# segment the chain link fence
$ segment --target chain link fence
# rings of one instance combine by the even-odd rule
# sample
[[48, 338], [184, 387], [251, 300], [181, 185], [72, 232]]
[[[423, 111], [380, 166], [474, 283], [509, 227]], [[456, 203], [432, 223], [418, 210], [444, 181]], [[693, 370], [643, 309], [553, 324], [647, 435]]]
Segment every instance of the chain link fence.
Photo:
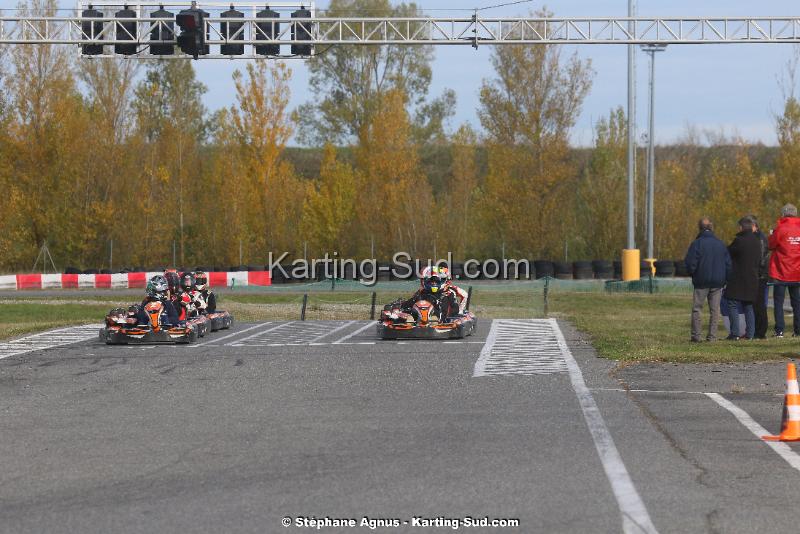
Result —
[[[400, 298], [409, 298], [419, 286], [417, 281], [388, 281], [366, 286], [356, 281], [327, 280], [306, 284], [286, 284], [259, 288], [249, 287], [223, 292], [219, 295], [221, 307], [230, 311], [241, 321], [274, 320], [366, 320], [377, 319], [384, 305]], [[548, 316], [550, 300], [556, 295], [568, 297], [570, 293], [646, 293], [691, 294], [691, 281], [683, 279], [646, 279], [635, 282], [608, 282], [601, 280], [563, 280], [544, 278], [537, 280], [513, 281], [509, 282], [473, 281], [460, 287], [470, 292], [469, 309], [481, 318], [540, 318]]]

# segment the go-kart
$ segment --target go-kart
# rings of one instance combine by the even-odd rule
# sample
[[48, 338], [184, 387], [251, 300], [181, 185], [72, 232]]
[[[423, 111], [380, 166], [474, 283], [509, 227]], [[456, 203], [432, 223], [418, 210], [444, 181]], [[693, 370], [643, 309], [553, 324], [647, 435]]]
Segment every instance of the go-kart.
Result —
[[420, 300], [415, 303], [409, 312], [403, 311], [401, 305], [403, 300], [398, 300], [384, 307], [377, 327], [378, 335], [383, 339], [461, 339], [474, 333], [477, 323], [477, 318], [471, 312], [467, 311], [462, 315], [451, 317], [443, 317], [437, 305], [427, 300]]
[[199, 322], [185, 321], [177, 325], [170, 325], [166, 323], [163, 304], [157, 300], [146, 304], [144, 310], [148, 318], [148, 324], [130, 324], [127, 310], [120, 308], [112, 310], [106, 317], [106, 325], [99, 333], [100, 340], [110, 345], [121, 344], [191, 343], [197, 340], [199, 336], [199, 329], [207, 329], [209, 322], [206, 318]]
[[228, 311], [215, 311], [215, 312], [206, 314], [205, 317], [207, 317], [209, 321], [211, 331], [213, 332], [230, 328], [233, 324], [233, 317]]

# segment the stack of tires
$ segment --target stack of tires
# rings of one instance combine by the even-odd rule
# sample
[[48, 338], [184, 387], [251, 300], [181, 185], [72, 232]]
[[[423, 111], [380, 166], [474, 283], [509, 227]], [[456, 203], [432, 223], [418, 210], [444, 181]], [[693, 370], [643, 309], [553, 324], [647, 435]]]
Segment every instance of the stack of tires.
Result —
[[594, 278], [598, 279], [602, 279], [606, 280], [615, 278], [615, 271], [613, 263], [611, 261], [603, 260], [595, 260], [591, 262], [592, 268], [594, 274]]
[[536, 260], [533, 262], [536, 279], [540, 279], [546, 277], [554, 277], [555, 275], [554, 265], [553, 262], [544, 260]]
[[675, 274], [675, 263], [670, 260], [660, 260], [655, 262], [656, 277], [665, 278], [672, 278]]
[[555, 274], [555, 278], [562, 280], [568, 280], [573, 279], [573, 268], [572, 263], [568, 262], [553, 262]]
[[685, 262], [682, 260], [677, 260], [673, 262], [674, 264], [674, 273], [676, 277], [688, 277], [689, 275]]
[[586, 261], [577, 261], [573, 263], [573, 278], [577, 280], [584, 280], [593, 279], [594, 275], [592, 262]]

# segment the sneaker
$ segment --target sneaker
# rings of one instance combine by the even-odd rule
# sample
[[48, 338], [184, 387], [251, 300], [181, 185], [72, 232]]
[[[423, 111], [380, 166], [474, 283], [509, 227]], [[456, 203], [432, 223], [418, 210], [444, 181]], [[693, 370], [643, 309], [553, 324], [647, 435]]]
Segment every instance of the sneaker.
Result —
[[741, 338], [738, 336], [729, 335], [724, 339], [731, 341], [739, 341]]
[[775, 332], [774, 337], [779, 338], [783, 338], [784, 336], [783, 332]]

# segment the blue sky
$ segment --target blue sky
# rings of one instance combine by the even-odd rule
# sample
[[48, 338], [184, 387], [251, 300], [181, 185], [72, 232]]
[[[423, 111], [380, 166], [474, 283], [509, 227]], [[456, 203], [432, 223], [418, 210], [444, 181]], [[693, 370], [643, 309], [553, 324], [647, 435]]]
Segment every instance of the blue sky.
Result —
[[[730, 44], [726, 45], [675, 45], [657, 56], [656, 140], [663, 144], [681, 138], [689, 125], [698, 129], [739, 135], [747, 140], [775, 144], [774, 114], [781, 109], [782, 96], [777, 80], [793, 52], [792, 45], [766, 44]], [[451, 124], [452, 129], [465, 121], [479, 127], [477, 118], [478, 93], [482, 80], [492, 76], [489, 47], [444, 47], [436, 47], [431, 94], [438, 95], [447, 88], [455, 89], [458, 97], [457, 113]], [[596, 73], [592, 90], [584, 105], [582, 114], [573, 134], [573, 142], [578, 145], [591, 145], [593, 124], [611, 109], [626, 102], [626, 47], [621, 45], [565, 46], [567, 53], [577, 52], [580, 57], [591, 59]], [[644, 16], [783, 16], [800, 14], [800, 4], [795, 0], [770, 0], [762, 3], [742, 0], [638, 0], [638, 13]], [[626, 16], [628, 0], [550, 0], [546, 3], [536, 2], [485, 11], [487, 16], [524, 15], [544, 5], [558, 16]], [[235, 100], [231, 73], [237, 68], [243, 68], [244, 61], [200, 61], [195, 64], [198, 76], [209, 88], [204, 101], [211, 110], [230, 105]], [[292, 107], [311, 100], [306, 67], [303, 61], [290, 61], [295, 76], [292, 81]], [[504, 0], [416, 0], [423, 9], [452, 9], [456, 10], [493, 5]], [[638, 108], [640, 132], [645, 129], [648, 60], [644, 53], [638, 52], [639, 103]], [[0, 0], [0, 7], [11, 7], [16, 3], [10, 0]], [[329, 1], [319, 0], [316, 7], [325, 8]], [[61, 2], [63, 7], [72, 7], [70, 3]]]

